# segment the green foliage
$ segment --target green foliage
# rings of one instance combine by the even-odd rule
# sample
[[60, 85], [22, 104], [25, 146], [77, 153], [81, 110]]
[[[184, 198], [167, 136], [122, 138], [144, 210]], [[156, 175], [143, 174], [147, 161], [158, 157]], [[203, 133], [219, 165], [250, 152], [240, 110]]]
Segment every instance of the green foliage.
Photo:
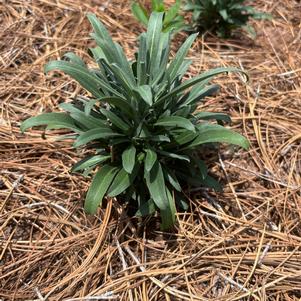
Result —
[[[185, 24], [184, 18], [179, 13], [181, 6], [181, 0], [176, 0], [176, 3], [169, 8], [165, 7], [163, 0], [151, 0], [151, 12], [163, 12], [164, 14], [163, 24], [162, 28], [163, 32], [167, 32], [171, 31], [176, 32], [186, 29], [187, 27]], [[147, 27], [149, 21], [150, 15], [147, 10], [143, 5], [138, 2], [132, 2], [131, 8], [133, 14], [140, 23]]]
[[249, 18], [258, 19], [271, 19], [270, 15], [256, 11], [252, 6], [245, 5], [246, 0], [186, 0], [186, 4], [184, 10], [192, 12], [192, 21], [193, 23], [192, 28], [197, 31], [203, 32], [208, 31], [215, 33], [222, 37], [229, 37], [233, 29], [242, 28], [248, 32], [254, 38], [256, 34], [254, 28], [248, 24]]
[[[227, 115], [218, 113], [196, 112], [197, 105], [206, 96], [216, 93], [218, 85], [207, 85], [214, 76], [226, 72], [242, 72], [235, 68], [217, 68], [196, 76], [188, 80], [184, 80], [184, 76], [191, 61], [184, 59], [197, 35], [191, 35], [170, 62], [169, 57], [170, 33], [162, 33], [163, 13], [153, 13], [149, 20], [147, 32], [141, 34], [139, 38], [139, 48], [134, 61], [128, 61], [120, 45], [114, 42], [101, 22], [92, 14], [87, 15], [94, 29], [92, 36], [98, 45], [90, 51], [99, 68], [90, 68], [78, 57], [74, 54], [66, 56], [66, 60], [52, 61], [46, 65], [45, 71], [61, 70], [75, 79], [92, 95], [89, 99], [81, 97], [73, 103], [66, 103], [59, 105], [66, 113], [46, 113], [25, 120], [21, 126], [22, 133], [30, 127], [45, 125], [48, 129], [65, 128], [74, 132], [74, 147], [88, 147], [95, 150], [94, 155], [90, 155], [74, 165], [72, 171], [81, 172], [86, 175], [96, 172], [86, 197], [85, 208], [88, 213], [95, 213], [104, 196], [114, 197], [119, 196], [122, 201], [128, 201], [137, 208], [137, 216], [151, 214], [159, 208], [161, 214], [163, 230], [169, 228], [175, 223], [176, 203], [182, 208], [187, 208], [182, 190], [188, 186], [207, 186], [220, 190], [220, 185], [207, 172], [206, 164], [198, 157], [199, 149], [211, 143], [224, 142], [237, 145], [247, 149], [249, 145], [247, 139], [222, 125], [231, 120]], [[218, 124], [208, 121], [216, 120]]]

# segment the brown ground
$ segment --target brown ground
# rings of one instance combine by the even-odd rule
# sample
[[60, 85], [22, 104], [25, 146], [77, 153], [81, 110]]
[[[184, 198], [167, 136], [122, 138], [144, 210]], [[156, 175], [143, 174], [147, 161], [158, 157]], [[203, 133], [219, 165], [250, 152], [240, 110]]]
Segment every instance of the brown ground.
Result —
[[[69, 173], [70, 166], [83, 155], [73, 150], [68, 142], [55, 142], [56, 132], [48, 133], [46, 140], [41, 137], [42, 131], [32, 130], [23, 136], [18, 129], [21, 121], [40, 112], [56, 110], [59, 103], [66, 101], [82, 91], [68, 76], [43, 75], [43, 65], [52, 58], [60, 58], [63, 53], [71, 50], [88, 59], [85, 51], [90, 43], [89, 34], [91, 29], [85, 17], [87, 11], [95, 11], [131, 57], [137, 35], [142, 29], [131, 16], [127, 1], [85, 0], [1, 0], [0, 5], [1, 19], [0, 30], [0, 223], [0, 300], [189, 300], [301, 300], [301, 144], [301, 2], [293, 0], [263, 0], [255, 2], [257, 7], [273, 14], [273, 22], [254, 23], [259, 36], [253, 41], [245, 37], [230, 41], [224, 41], [208, 37], [205, 41], [199, 40], [190, 53], [194, 63], [191, 74], [219, 65], [239, 66], [249, 72], [252, 81], [245, 86], [236, 75], [219, 77], [217, 81], [224, 87], [218, 97], [207, 100], [206, 106], [212, 110], [229, 112], [234, 119], [233, 128], [247, 135], [252, 145], [249, 152], [228, 148], [221, 152], [220, 159], [211, 166], [225, 184], [224, 194], [200, 191], [191, 195], [191, 210], [178, 215], [178, 222], [174, 233], [160, 233], [157, 217], [142, 221], [128, 218], [122, 207], [114, 200], [109, 200], [96, 216], [87, 216], [82, 209], [83, 199], [90, 180]], [[183, 41], [184, 35], [179, 35], [174, 43], [174, 50]]]

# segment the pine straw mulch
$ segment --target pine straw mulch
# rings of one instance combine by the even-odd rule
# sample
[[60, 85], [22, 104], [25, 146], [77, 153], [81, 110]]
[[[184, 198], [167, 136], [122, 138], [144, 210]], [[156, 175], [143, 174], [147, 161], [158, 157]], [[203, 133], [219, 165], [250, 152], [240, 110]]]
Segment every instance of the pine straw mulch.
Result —
[[[300, 1], [289, 0], [277, 1], [256, 1], [256, 7], [273, 13], [274, 21], [255, 23], [258, 35], [254, 42], [241, 34], [236, 39], [225, 41], [208, 36], [198, 41], [189, 55], [194, 61], [191, 74], [220, 65], [239, 66], [249, 72], [252, 80], [245, 86], [237, 75], [222, 76], [215, 80], [222, 85], [222, 92], [215, 98], [209, 98], [203, 108], [230, 113], [234, 120], [232, 127], [248, 136], [252, 146], [248, 152], [230, 147], [222, 149], [218, 158], [212, 158], [211, 168], [225, 184], [224, 193], [218, 194], [202, 189], [190, 193], [190, 210], [179, 214], [176, 229], [169, 233], [159, 232], [159, 216], [143, 220], [130, 218], [116, 200], [107, 200], [97, 216], [87, 216], [82, 210], [83, 198], [91, 180], [69, 173], [70, 167], [83, 155], [73, 149], [68, 141], [55, 141], [58, 132], [45, 133], [36, 129], [22, 135], [18, 129], [21, 121], [40, 112], [57, 110], [58, 104], [84, 92], [68, 77], [61, 74], [43, 75], [43, 65], [51, 59], [59, 59], [66, 51], [74, 51], [88, 60], [85, 50], [91, 43], [88, 33], [92, 31], [84, 15], [88, 11], [94, 11], [106, 25], [116, 40], [122, 44], [129, 56], [133, 55], [135, 40], [141, 29], [129, 12], [128, 3], [122, 1], [88, 0], [32, 1], [10, 0], [1, 2], [0, 97], [0, 227], [1, 231], [0, 270], [0, 300], [208, 300], [301, 300], [301, 198], [300, 194], [301, 176], [300, 148], [301, 134], [301, 38]], [[175, 51], [185, 35], [178, 35], [173, 45]]]

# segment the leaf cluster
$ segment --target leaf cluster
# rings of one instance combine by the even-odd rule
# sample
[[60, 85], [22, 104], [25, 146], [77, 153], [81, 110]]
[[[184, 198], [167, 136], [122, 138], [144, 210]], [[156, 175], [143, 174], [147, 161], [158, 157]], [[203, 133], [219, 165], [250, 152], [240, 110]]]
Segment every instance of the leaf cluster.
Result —
[[67, 53], [63, 60], [49, 62], [45, 67], [45, 71], [60, 70], [69, 75], [91, 94], [89, 98], [79, 97], [75, 103], [64, 103], [59, 106], [64, 112], [45, 113], [25, 120], [20, 127], [23, 132], [30, 127], [43, 125], [50, 129], [68, 129], [74, 133], [74, 148], [89, 148], [94, 150], [93, 155], [87, 156], [73, 166], [72, 171], [88, 175], [92, 173], [94, 177], [86, 196], [85, 209], [88, 213], [95, 213], [105, 196], [114, 197], [129, 203], [137, 208], [136, 214], [142, 216], [160, 210], [163, 230], [169, 228], [175, 223], [176, 205], [187, 208], [182, 191], [187, 185], [220, 188], [219, 183], [208, 174], [205, 162], [199, 159], [198, 152], [202, 146], [212, 143], [229, 143], [248, 148], [248, 141], [241, 135], [223, 126], [231, 119], [223, 113], [196, 112], [197, 104], [207, 96], [215, 94], [220, 87], [210, 84], [210, 80], [218, 74], [231, 71], [242, 72], [235, 68], [219, 68], [207, 71], [190, 79], [184, 80], [184, 76], [192, 60], [185, 59], [186, 55], [197, 35], [193, 33], [182, 45], [171, 61], [169, 56], [171, 32], [162, 32], [163, 24], [163, 13], [152, 13], [149, 20], [147, 31], [140, 35], [138, 50], [133, 61], [127, 59], [120, 45], [113, 41], [103, 24], [92, 14], [87, 15], [94, 30], [92, 36], [98, 46], [90, 49], [90, 53], [97, 64], [97, 68], [89, 68], [83, 60], [73, 53]]
[[[164, 0], [151, 0], [151, 12], [160, 12], [164, 13], [163, 24], [162, 29], [164, 33], [169, 31], [178, 32], [184, 30], [188, 28], [183, 17], [179, 13], [181, 9], [181, 0], [176, 0], [175, 4], [168, 8], [164, 5]], [[140, 2], [134, 1], [136, 2], [132, 2], [131, 9], [133, 14], [140, 23], [147, 27], [149, 20], [150, 14], [147, 9]]]
[[254, 38], [256, 34], [254, 29], [248, 22], [251, 18], [259, 20], [262, 19], [271, 19], [271, 15], [256, 11], [253, 7], [245, 4], [246, 0], [186, 0], [186, 4], [184, 10], [192, 12], [192, 28], [197, 31], [203, 32], [208, 31], [215, 33], [221, 37], [229, 37], [232, 31], [239, 28], [246, 30]]

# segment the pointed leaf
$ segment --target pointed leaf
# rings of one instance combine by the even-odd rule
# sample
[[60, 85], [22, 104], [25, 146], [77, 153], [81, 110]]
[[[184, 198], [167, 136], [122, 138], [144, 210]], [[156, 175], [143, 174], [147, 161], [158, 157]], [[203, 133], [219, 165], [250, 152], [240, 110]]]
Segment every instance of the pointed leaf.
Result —
[[193, 86], [200, 82], [210, 79], [214, 77], [219, 74], [226, 72], [236, 72], [244, 74], [248, 79], [248, 74], [241, 70], [242, 69], [227, 67], [229, 68], [223, 67], [220, 68], [217, 68], [203, 73], [190, 79], [185, 81], [180, 85], [174, 89], [170, 92], [166, 94], [161, 98], [157, 101], [157, 105], [168, 99]]
[[145, 102], [146, 103], [150, 106], [153, 104], [153, 98], [152, 94], [151, 87], [147, 85], [142, 85], [135, 89], [135, 91], [137, 91], [140, 96]]
[[187, 162], [191, 162], [190, 161], [189, 157], [185, 155], [181, 155], [169, 152], [159, 150], [158, 153], [162, 154], [164, 156], [175, 159], [183, 160]]
[[81, 86], [91, 93], [93, 95], [98, 98], [104, 96], [100, 89], [105, 89], [111, 92], [113, 95], [118, 96], [123, 98], [123, 96], [109, 85], [101, 79], [87, 69], [79, 65], [76, 65], [70, 62], [62, 61], [50, 61], [45, 67], [45, 72], [47, 73], [53, 70], [60, 70], [64, 72], [69, 75], [82, 85]]
[[124, 169], [127, 173], [131, 173], [134, 167], [136, 160], [136, 149], [134, 145], [131, 145], [130, 147], [125, 150], [122, 154], [122, 164]]
[[162, 33], [162, 25], [163, 13], [161, 13], [153, 12], [150, 17], [148, 24], [146, 39], [147, 48], [149, 55], [149, 63], [148, 65], [150, 74], [152, 74], [152, 70], [156, 69], [157, 65], [155, 64], [157, 55], [158, 55], [158, 49], [160, 44], [160, 40]]
[[198, 137], [194, 140], [186, 147], [184, 149], [193, 147], [206, 143], [215, 143], [213, 142], [221, 143], [225, 143], [234, 144], [240, 146], [245, 149], [249, 149], [249, 143], [247, 139], [243, 136], [229, 129], [225, 128], [222, 126], [214, 124], [201, 124], [197, 126], [198, 130]]
[[156, 152], [151, 149], [147, 149], [146, 151], [145, 164], [145, 168], [147, 172], [151, 172], [150, 171], [157, 160], [157, 156]]
[[79, 131], [80, 129], [75, 125], [74, 120], [68, 114], [62, 113], [46, 113], [33, 117], [29, 118], [22, 122], [21, 126], [20, 127], [22, 133], [26, 131], [27, 129], [35, 126], [39, 126], [43, 125], [48, 126], [56, 126], [54, 127], [58, 129], [61, 128], [71, 129], [75, 131]]
[[224, 121], [228, 123], [231, 123], [231, 117], [230, 119], [229, 115], [221, 113], [207, 112], [199, 112], [201, 113], [197, 113], [194, 117], [198, 119], [205, 120], [209, 120], [214, 119], [218, 121]]
[[80, 146], [88, 143], [94, 140], [112, 138], [110, 137], [122, 136], [121, 134], [113, 132], [114, 131], [102, 128], [94, 128], [96, 129], [92, 129], [80, 135], [77, 139], [74, 144], [75, 149], [76, 148]]
[[161, 209], [166, 209], [168, 205], [167, 201], [165, 183], [162, 169], [161, 165], [157, 160], [150, 172], [145, 172], [145, 177], [148, 189], [152, 198], [157, 206]]
[[133, 14], [139, 22], [140, 21], [143, 25], [147, 26], [148, 22], [148, 16], [147, 12], [144, 7], [140, 4], [136, 2], [133, 2], [131, 6], [131, 9]]
[[113, 125], [114, 125], [118, 128], [122, 130], [123, 132], [127, 132], [130, 128], [131, 127], [118, 116], [110, 110], [104, 109], [100, 109], [99, 111], [111, 121]]
[[85, 158], [74, 164], [71, 170], [71, 172], [75, 172], [80, 170], [84, 170], [91, 167], [96, 166], [96, 165], [104, 162], [110, 159], [112, 157], [109, 155], [106, 156], [102, 155], [93, 155], [95, 156], [90, 156]]
[[152, 214], [156, 211], [156, 207], [154, 201], [151, 199], [150, 199], [147, 201], [142, 203], [139, 207], [136, 213], [135, 212], [135, 216], [140, 217], [142, 217], [147, 216]]
[[118, 171], [118, 168], [110, 166], [111, 165], [106, 165], [101, 168], [98, 171], [95, 175], [88, 191], [85, 201], [85, 211], [88, 213], [92, 214], [96, 213], [97, 207], [102, 204], [102, 200], [113, 180], [115, 176]]
[[166, 208], [160, 210], [161, 218], [162, 222], [161, 226], [161, 230], [167, 230], [173, 227], [175, 223], [176, 217], [176, 212], [175, 201], [171, 193], [168, 189], [166, 189], [167, 199], [168, 204]]
[[108, 196], [113, 197], [114, 197], [122, 193], [132, 184], [135, 179], [136, 178], [139, 167], [138, 163], [134, 171], [130, 174], [122, 168], [118, 173], [115, 178], [107, 192]]
[[190, 49], [192, 44], [195, 40], [198, 34], [191, 34], [182, 45], [176, 54], [170, 65], [167, 70], [167, 72], [169, 75], [172, 82], [174, 79], [178, 74], [178, 72], [183, 63], [185, 58], [187, 54], [189, 49]]
[[168, 117], [163, 117], [158, 120], [154, 125], [156, 126], [173, 127], [184, 128], [190, 131], [195, 132], [195, 128], [193, 124], [188, 119], [178, 116], [166, 116]]

